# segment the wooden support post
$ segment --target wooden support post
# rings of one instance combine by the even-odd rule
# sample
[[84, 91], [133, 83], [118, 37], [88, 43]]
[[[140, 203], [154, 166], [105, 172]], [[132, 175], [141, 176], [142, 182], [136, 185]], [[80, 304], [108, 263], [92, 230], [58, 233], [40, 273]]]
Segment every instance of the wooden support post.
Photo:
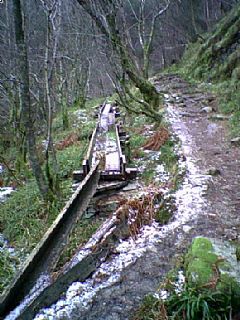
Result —
[[120, 171], [122, 175], [125, 175], [126, 167], [126, 159], [125, 155], [122, 155], [120, 158]]
[[82, 164], [83, 168], [83, 173], [85, 177], [90, 171], [90, 167], [88, 159], [84, 159]]
[[125, 147], [125, 152], [127, 161], [130, 162], [131, 156], [130, 144], [129, 139], [127, 142], [126, 140]]

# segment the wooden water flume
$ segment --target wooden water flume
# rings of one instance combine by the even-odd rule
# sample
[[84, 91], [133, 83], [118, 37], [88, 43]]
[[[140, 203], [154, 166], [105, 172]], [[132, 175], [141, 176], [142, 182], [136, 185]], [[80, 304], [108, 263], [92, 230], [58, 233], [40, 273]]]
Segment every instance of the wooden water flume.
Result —
[[[96, 127], [93, 131], [87, 152], [82, 164], [82, 170], [73, 172], [73, 179], [80, 182], [79, 186], [58, 216], [20, 270], [8, 288], [0, 298], [0, 319], [5, 317], [20, 304], [22, 300], [26, 297], [35, 285], [39, 277], [44, 273], [50, 274], [54, 267], [58, 259], [77, 220], [81, 218], [89, 203], [99, 187], [99, 181], [119, 181], [128, 180], [136, 177], [137, 170], [133, 168], [126, 168], [126, 158], [124, 154], [124, 147], [128, 138], [122, 129], [121, 122], [117, 123], [116, 119], [120, 116], [119, 111], [116, 105], [111, 103], [106, 103], [101, 106]], [[64, 291], [73, 281], [80, 280], [84, 281], [99, 264], [103, 256], [107, 254], [107, 245], [100, 243], [98, 252], [91, 253], [73, 267], [61, 274], [44, 289], [28, 304], [17, 318], [26, 320], [32, 318], [39, 308], [45, 304], [55, 302]], [[118, 225], [118, 229], [123, 227], [119, 223], [114, 220]], [[109, 241], [105, 238], [104, 244]]]
[[104, 181], [119, 180], [126, 180], [136, 178], [137, 170], [134, 168], [127, 168], [126, 163], [125, 147], [128, 142], [128, 137], [122, 127], [122, 122], [117, 120], [120, 116], [119, 110], [116, 104], [112, 103], [105, 103], [100, 109], [97, 125], [92, 134], [87, 153], [82, 164], [82, 170], [74, 171], [73, 176], [74, 180], [81, 181], [89, 172], [92, 166], [99, 160], [100, 162], [100, 179]]

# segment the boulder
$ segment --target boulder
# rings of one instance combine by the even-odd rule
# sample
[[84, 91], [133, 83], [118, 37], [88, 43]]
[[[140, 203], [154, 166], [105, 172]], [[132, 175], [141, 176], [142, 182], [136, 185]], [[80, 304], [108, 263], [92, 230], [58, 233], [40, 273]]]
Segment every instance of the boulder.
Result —
[[200, 288], [212, 289], [219, 290], [224, 293], [232, 293], [235, 301], [240, 305], [240, 264], [238, 261], [236, 247], [228, 242], [215, 239], [211, 239], [203, 237], [198, 237], [194, 239], [186, 257], [185, 261], [186, 275], [189, 283]]

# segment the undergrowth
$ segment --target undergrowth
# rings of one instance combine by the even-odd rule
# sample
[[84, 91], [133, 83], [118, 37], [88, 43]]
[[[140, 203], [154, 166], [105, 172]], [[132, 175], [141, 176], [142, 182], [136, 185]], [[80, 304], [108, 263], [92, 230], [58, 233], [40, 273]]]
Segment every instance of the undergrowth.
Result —
[[[130, 131], [130, 158], [131, 164], [141, 170], [139, 176], [145, 185], [153, 184], [157, 183], [158, 179], [156, 179], [159, 174], [157, 172], [157, 166], [164, 165], [164, 173], [172, 182], [172, 187], [173, 189], [177, 188], [180, 180], [178, 164], [178, 156], [176, 150], [177, 141], [170, 135], [167, 123], [162, 123], [160, 124], [144, 116], [126, 118], [129, 133]], [[149, 129], [153, 132], [151, 134], [147, 133]], [[141, 168], [143, 165], [143, 171]]]
[[10, 253], [9, 249], [5, 248], [3, 242], [2, 244], [0, 240], [0, 294], [2, 293], [4, 289], [8, 284], [11, 280], [16, 270], [16, 269], [19, 265], [21, 260], [19, 255]]
[[232, 319], [233, 308], [231, 299], [232, 299], [231, 292], [225, 293], [215, 290], [198, 289], [196, 288], [185, 286], [184, 290], [180, 293], [172, 292], [166, 300], [159, 299], [151, 295], [147, 296], [144, 300], [142, 305], [131, 320], [227, 320]]

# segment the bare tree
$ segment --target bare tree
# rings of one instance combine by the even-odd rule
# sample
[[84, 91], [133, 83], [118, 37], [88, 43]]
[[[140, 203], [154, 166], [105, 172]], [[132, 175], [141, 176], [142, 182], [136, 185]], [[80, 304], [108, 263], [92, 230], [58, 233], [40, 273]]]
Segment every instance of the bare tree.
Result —
[[[44, 9], [47, 24], [46, 33], [45, 55], [44, 60], [44, 79], [46, 96], [47, 108], [48, 112], [47, 121], [47, 128], [46, 151], [45, 150], [46, 162], [45, 167], [49, 186], [54, 194], [58, 192], [59, 189], [58, 166], [55, 149], [54, 149], [52, 133], [53, 115], [53, 105], [51, 95], [51, 79], [53, 76], [53, 70], [55, 65], [60, 32], [61, 22], [61, 0], [48, 1], [44, 0], [40, 0]], [[50, 163], [50, 158], [52, 161], [52, 169]]]
[[91, 17], [94, 21], [102, 34], [106, 37], [113, 51], [117, 54], [121, 64], [122, 68], [126, 74], [133, 83], [140, 91], [146, 103], [148, 109], [158, 111], [160, 102], [158, 92], [152, 83], [145, 79], [144, 75], [139, 69], [135, 59], [133, 57], [125, 44], [124, 40], [121, 36], [119, 29], [125, 24], [120, 13], [123, 7], [123, 0], [101, 0], [95, 1], [91, 0], [87, 1], [83, 0], [78, 0], [78, 2]]
[[[132, 0], [127, 1], [128, 4], [126, 8], [128, 13], [128, 7], [129, 6], [131, 12], [134, 18], [134, 22], [130, 22], [137, 27], [138, 38], [142, 52], [143, 62], [143, 75], [147, 80], [149, 76], [150, 55], [153, 48], [152, 47], [157, 25], [157, 21], [166, 11], [169, 7], [170, 3], [170, 0], [162, 1], [150, 0], [138, 0], [137, 2]], [[126, 37], [131, 45], [132, 50], [135, 50], [132, 44], [131, 36], [129, 32], [127, 32], [130, 36]], [[128, 26], [128, 28], [124, 28], [127, 30], [132, 26]], [[124, 15], [124, 9], [123, 12]]]
[[19, 77], [21, 84], [22, 111], [23, 122], [26, 133], [29, 156], [31, 166], [38, 185], [40, 191], [45, 200], [49, 199], [49, 188], [40, 165], [39, 158], [38, 160], [37, 153], [35, 135], [33, 116], [33, 112], [31, 104], [30, 92], [29, 77], [29, 69], [28, 52], [26, 44], [27, 43], [26, 34], [24, 27], [24, 22], [25, 16], [24, 11], [23, 0], [13, 0], [13, 11], [15, 26], [15, 31], [16, 47], [18, 56], [19, 72]]

